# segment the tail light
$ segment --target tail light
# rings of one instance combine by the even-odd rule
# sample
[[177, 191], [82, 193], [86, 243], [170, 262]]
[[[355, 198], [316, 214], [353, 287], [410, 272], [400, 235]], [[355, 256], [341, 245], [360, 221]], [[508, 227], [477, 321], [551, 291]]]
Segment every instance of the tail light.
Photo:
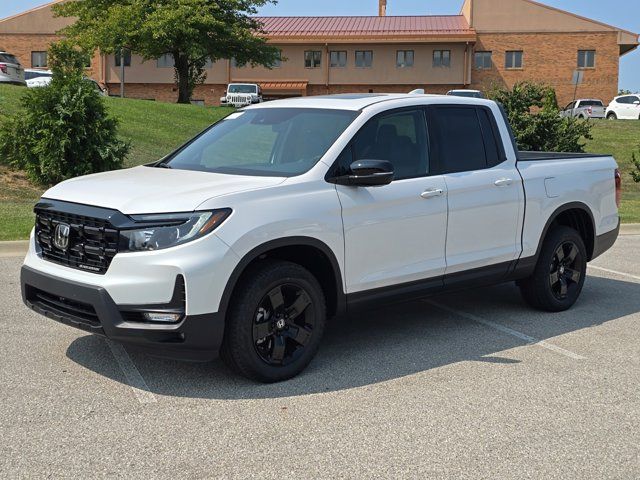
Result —
[[588, 114], [591, 115], [592, 115], [593, 109], [592, 105], [591, 107], [590, 105], [587, 110]]
[[2, 73], [6, 74], [8, 73], [8, 69], [6, 64], [0, 63], [0, 70]]
[[620, 171], [616, 167], [614, 175], [615, 181], [615, 192], [616, 204], [619, 209], [621, 203], [622, 183], [622, 179]]

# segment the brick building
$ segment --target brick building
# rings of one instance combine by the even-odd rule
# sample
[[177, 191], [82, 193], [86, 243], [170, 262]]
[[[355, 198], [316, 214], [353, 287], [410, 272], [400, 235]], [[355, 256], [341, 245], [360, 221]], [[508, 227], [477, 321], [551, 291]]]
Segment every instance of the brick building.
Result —
[[[386, 0], [379, 0], [379, 17], [261, 17], [269, 42], [280, 48], [283, 60], [273, 69], [235, 65], [233, 60], [221, 60], [207, 65], [207, 80], [197, 88], [192, 99], [215, 105], [229, 82], [253, 82], [260, 83], [266, 96], [274, 97], [349, 92], [403, 92], [422, 87], [429, 93], [443, 93], [452, 88], [469, 88], [485, 90], [494, 86], [510, 86], [521, 80], [543, 82], [555, 86], [560, 104], [568, 103], [573, 97], [575, 89], [571, 82], [574, 71], [584, 70], [584, 83], [577, 88], [577, 96], [599, 98], [608, 103], [618, 91], [619, 57], [638, 48], [639, 35], [528, 0], [465, 0], [458, 15], [396, 17], [386, 16]], [[0, 48], [15, 54], [26, 68], [46, 67], [46, 49], [69, 19], [53, 18], [50, 3], [43, 6], [0, 21]], [[177, 98], [171, 57], [144, 62], [135, 54], [125, 56], [125, 90], [128, 97], [173, 101]], [[116, 95], [120, 89], [120, 69], [114, 56], [97, 53], [94, 57], [88, 73]]]

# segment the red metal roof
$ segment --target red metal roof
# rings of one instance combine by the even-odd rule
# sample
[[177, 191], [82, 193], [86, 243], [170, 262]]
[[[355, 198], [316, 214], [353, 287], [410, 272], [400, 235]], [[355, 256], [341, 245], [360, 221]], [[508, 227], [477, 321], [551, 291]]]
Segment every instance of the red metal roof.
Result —
[[476, 32], [470, 27], [464, 16], [460, 15], [450, 16], [387, 16], [383, 17], [373, 16], [312, 17], [257, 17], [269, 37], [296, 37], [300, 36], [321, 37], [379, 36], [383, 37], [394, 36], [471, 35]]

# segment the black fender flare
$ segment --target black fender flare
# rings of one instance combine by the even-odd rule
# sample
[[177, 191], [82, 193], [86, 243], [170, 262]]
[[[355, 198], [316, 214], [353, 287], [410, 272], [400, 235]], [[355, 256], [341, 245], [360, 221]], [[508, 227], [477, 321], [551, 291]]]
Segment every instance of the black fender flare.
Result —
[[[584, 211], [589, 217], [594, 235], [594, 240], [595, 242], [596, 229], [594, 217], [590, 208], [584, 202], [570, 202], [559, 207], [554, 211], [547, 221], [542, 231], [536, 251], [535, 258], [537, 259], [541, 251], [543, 243], [553, 222], [565, 211], [577, 209]], [[589, 260], [594, 252], [592, 251], [588, 251]], [[591, 245], [591, 250], [593, 249], [593, 245]], [[589, 248], [588, 244], [586, 248]]]
[[268, 241], [255, 247], [242, 257], [234, 269], [227, 282], [220, 301], [218, 312], [226, 315], [233, 292], [241, 276], [248, 266], [256, 259], [272, 250], [283, 247], [306, 246], [315, 248], [323, 253], [328, 259], [332, 268], [336, 284], [336, 315], [343, 314], [346, 310], [346, 296], [344, 292], [343, 282], [341, 270], [339, 264], [335, 255], [329, 246], [316, 238], [303, 236], [293, 236], [280, 238]]

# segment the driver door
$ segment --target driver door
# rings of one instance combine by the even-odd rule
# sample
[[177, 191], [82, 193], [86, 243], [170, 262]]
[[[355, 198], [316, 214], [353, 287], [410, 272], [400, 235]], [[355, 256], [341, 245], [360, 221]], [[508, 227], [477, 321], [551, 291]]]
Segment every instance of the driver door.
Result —
[[342, 209], [345, 245], [345, 272], [347, 293], [351, 294], [393, 287], [393, 289], [422, 288], [429, 286], [441, 286], [445, 267], [445, 246], [447, 215], [447, 191], [443, 176], [430, 174], [428, 136], [423, 108], [410, 108], [386, 112], [371, 119], [357, 134], [338, 160], [339, 167], [345, 171], [353, 161], [365, 159], [388, 160], [394, 165], [394, 179], [389, 185], [374, 187], [336, 186]]

